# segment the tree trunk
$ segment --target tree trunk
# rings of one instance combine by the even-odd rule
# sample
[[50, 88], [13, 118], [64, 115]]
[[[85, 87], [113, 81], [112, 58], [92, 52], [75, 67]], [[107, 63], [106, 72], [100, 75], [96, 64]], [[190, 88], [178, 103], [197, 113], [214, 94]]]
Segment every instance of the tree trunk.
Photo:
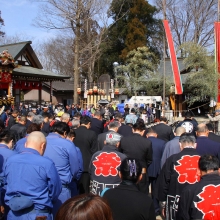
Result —
[[[77, 88], [79, 85], [79, 46], [80, 30], [80, 13], [79, 6], [77, 11], [78, 15], [76, 17], [76, 25], [75, 38], [74, 61], [74, 85], [73, 92], [74, 90], [73, 99], [73, 103], [77, 104], [78, 102], [78, 97]], [[76, 5], [78, 6], [80, 5]]]

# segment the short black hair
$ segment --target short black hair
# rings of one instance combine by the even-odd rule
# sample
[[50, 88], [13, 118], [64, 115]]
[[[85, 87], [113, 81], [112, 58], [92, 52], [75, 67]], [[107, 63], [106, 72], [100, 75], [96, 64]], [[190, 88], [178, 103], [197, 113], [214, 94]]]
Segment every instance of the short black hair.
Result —
[[0, 134], [0, 142], [5, 142], [7, 145], [12, 139], [14, 142], [15, 138], [15, 133], [14, 132], [10, 130], [4, 129]]
[[191, 112], [189, 111], [188, 110], [185, 114], [185, 118], [191, 118], [192, 116]]
[[84, 124], [85, 125], [89, 125], [87, 124], [91, 123], [91, 118], [88, 116], [82, 116], [80, 119], [80, 125]]
[[50, 113], [46, 112], [43, 112], [42, 114], [43, 118], [48, 118], [46, 117], [50, 118]]
[[214, 170], [215, 171], [219, 169], [219, 162], [218, 158], [212, 155], [204, 155], [200, 157], [198, 164], [198, 166], [200, 170], [206, 172], [210, 170]]
[[214, 131], [214, 129], [212, 123], [207, 123], [206, 125], [209, 131], [215, 132]]
[[120, 166], [120, 171], [122, 176], [122, 180], [128, 180], [134, 183], [135, 183], [139, 180], [138, 179], [142, 172], [142, 167], [140, 163], [137, 159], [131, 158], [127, 158], [123, 160]]
[[61, 135], [64, 135], [65, 131], [66, 133], [67, 134], [68, 134], [70, 130], [69, 126], [64, 122], [55, 122], [53, 126], [52, 127], [52, 132], [56, 132]]
[[136, 122], [133, 126], [134, 131], [135, 130], [142, 131], [146, 129], [145, 124], [141, 121]]
[[71, 128], [70, 127], [70, 131], [68, 132], [67, 136], [71, 138], [74, 137], [75, 139], [76, 135], [75, 130]]
[[132, 113], [135, 113], [135, 109], [133, 107], [131, 110]]
[[162, 116], [161, 118], [160, 116], [160, 121], [167, 122], [167, 118]]

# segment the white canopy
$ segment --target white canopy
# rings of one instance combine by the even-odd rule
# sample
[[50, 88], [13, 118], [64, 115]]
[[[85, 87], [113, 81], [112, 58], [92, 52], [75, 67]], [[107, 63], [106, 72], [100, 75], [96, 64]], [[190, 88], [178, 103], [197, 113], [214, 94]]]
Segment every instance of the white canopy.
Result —
[[162, 102], [162, 97], [160, 96], [132, 96], [131, 99], [130, 99], [124, 103], [130, 105], [139, 104], [137, 105], [144, 104], [156, 104], [156, 102]]

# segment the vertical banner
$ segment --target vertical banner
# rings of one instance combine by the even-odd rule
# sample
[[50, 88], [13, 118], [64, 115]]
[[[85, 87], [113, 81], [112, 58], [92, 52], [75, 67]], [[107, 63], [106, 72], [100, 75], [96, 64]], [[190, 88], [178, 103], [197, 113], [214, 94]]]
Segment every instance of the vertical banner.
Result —
[[50, 82], [50, 102], [52, 102], [53, 91], [52, 82], [51, 80]]
[[220, 102], [220, 81], [219, 77], [220, 71], [220, 22], [215, 22], [215, 26], [214, 24], [215, 30], [215, 53], [216, 69], [216, 74], [218, 74], [217, 87], [217, 102]]
[[168, 45], [170, 53], [171, 63], [174, 77], [175, 89], [175, 94], [177, 94], [179, 95], [183, 93], [182, 84], [179, 69], [177, 61], [176, 54], [175, 50], [172, 36], [168, 21], [169, 20], [163, 20], [164, 27], [166, 35]]
[[84, 98], [87, 98], [87, 79], [85, 79], [84, 86]]

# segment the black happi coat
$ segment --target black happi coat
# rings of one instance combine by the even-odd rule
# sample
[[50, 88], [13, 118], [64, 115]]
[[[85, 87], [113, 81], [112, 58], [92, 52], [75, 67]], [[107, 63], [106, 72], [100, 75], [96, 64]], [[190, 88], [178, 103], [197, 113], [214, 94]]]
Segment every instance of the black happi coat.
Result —
[[166, 219], [172, 220], [176, 218], [176, 213], [178, 209], [179, 200], [181, 192], [187, 185], [196, 183], [201, 179], [197, 175], [198, 161], [200, 157], [196, 150], [192, 148], [184, 148], [180, 153], [170, 156], [166, 161], [159, 176], [156, 184], [155, 197], [160, 201], [166, 201]]
[[113, 188], [120, 184], [121, 180], [118, 174], [118, 169], [121, 164], [121, 162], [127, 157], [124, 154], [119, 152], [117, 147], [112, 145], [105, 145], [102, 150], [97, 152], [92, 156], [89, 167], [89, 171], [91, 179], [90, 187], [90, 191], [91, 193], [100, 195], [102, 191], [106, 188]]
[[210, 220], [219, 220], [220, 218], [220, 177], [218, 171], [216, 171], [205, 175], [201, 177], [201, 180], [197, 183], [196, 184], [185, 187], [181, 195], [177, 216], [177, 220], [203, 219]]

